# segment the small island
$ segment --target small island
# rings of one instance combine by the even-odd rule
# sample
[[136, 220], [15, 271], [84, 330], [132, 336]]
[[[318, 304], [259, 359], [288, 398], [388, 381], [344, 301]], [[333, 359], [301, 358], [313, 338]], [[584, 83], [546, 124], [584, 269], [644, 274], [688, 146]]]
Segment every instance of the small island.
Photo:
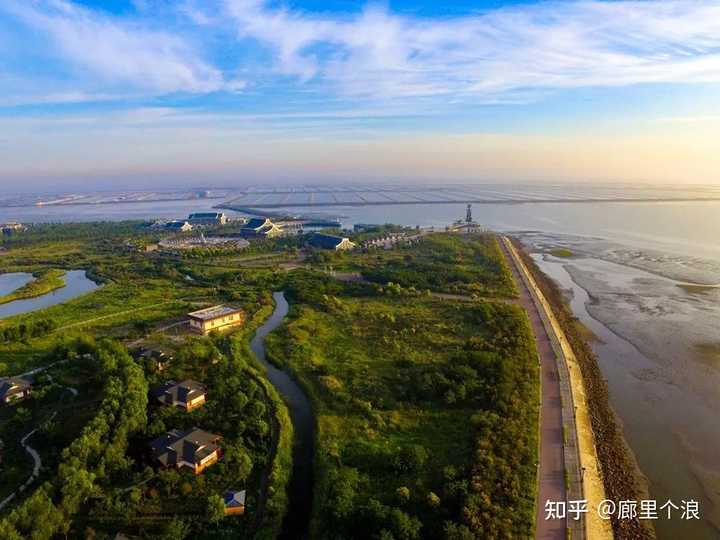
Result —
[[18, 300], [34, 298], [50, 293], [65, 286], [64, 278], [66, 273], [64, 270], [54, 269], [47, 269], [34, 272], [33, 275], [34, 279], [25, 285], [6, 295], [0, 297], [0, 304], [4, 304]]

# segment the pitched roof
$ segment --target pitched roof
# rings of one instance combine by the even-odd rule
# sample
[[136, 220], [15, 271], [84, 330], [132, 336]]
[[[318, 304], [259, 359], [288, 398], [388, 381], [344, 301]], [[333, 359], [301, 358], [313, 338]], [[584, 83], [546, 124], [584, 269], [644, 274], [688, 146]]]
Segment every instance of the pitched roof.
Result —
[[0, 398], [4, 398], [24, 392], [26, 390], [31, 388], [31, 383], [24, 379], [20, 378], [5, 378], [0, 380]]
[[224, 214], [220, 212], [200, 212], [198, 213], [192, 213], [189, 215], [189, 219], [220, 219]]
[[252, 218], [242, 227], [245, 229], [258, 229], [270, 227], [274, 224], [267, 218]]
[[242, 311], [241, 309], [235, 307], [223, 305], [218, 305], [189, 313], [188, 316], [195, 319], [204, 320], [212, 320]]
[[169, 229], [181, 229], [184, 227], [189, 226], [189, 224], [187, 221], [183, 221], [175, 220], [177, 221], [172, 221], [166, 224], [165, 227]]
[[149, 443], [153, 451], [153, 456], [166, 466], [176, 465], [180, 461], [197, 464], [220, 448], [216, 443], [221, 437], [217, 435], [195, 428], [183, 432], [178, 430], [173, 430]]
[[225, 493], [224, 498], [224, 502], [226, 507], [244, 507], [246, 499], [246, 489], [241, 491], [229, 491]]
[[206, 394], [206, 387], [202, 383], [192, 380], [186, 380], [178, 383], [174, 381], [169, 381], [153, 392], [155, 397], [172, 402], [188, 403], [198, 397], [202, 395]]
[[340, 245], [344, 241], [349, 239], [346, 238], [328, 234], [318, 233], [314, 233], [310, 239], [310, 243], [316, 246], [321, 247], [333, 249]]

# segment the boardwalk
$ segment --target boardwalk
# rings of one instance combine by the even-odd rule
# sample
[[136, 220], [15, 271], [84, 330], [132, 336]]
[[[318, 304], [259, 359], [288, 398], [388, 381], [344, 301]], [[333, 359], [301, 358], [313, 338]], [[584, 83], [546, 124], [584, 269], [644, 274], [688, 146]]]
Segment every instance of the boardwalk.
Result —
[[564, 474], [563, 424], [559, 377], [555, 355], [548, 335], [536, 306], [518, 271], [513, 259], [507, 252], [505, 245], [501, 242], [518, 288], [520, 304], [527, 312], [535, 337], [540, 360], [541, 382], [541, 400], [540, 455], [538, 479], [539, 483], [538, 501], [536, 517], [536, 539], [566, 539], [566, 520], [557, 520], [545, 521], [544, 501], [567, 501]]

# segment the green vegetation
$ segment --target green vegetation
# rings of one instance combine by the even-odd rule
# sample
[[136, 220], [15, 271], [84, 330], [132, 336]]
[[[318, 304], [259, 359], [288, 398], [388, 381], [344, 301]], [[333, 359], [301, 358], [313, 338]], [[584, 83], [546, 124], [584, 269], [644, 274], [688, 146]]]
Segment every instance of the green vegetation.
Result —
[[16, 290], [6, 295], [0, 297], [0, 304], [8, 303], [16, 300], [33, 298], [47, 294], [65, 286], [64, 276], [66, 271], [53, 269], [37, 272], [34, 276], [35, 279]]
[[523, 313], [516, 306], [494, 303], [449, 302], [410, 296], [386, 298], [376, 287], [360, 284], [340, 284], [300, 274], [291, 278], [289, 292], [295, 302], [291, 323], [269, 340], [271, 358], [292, 370], [311, 396], [318, 416], [313, 538], [480, 538], [532, 536], [534, 522], [535, 465], [537, 457], [537, 363], [532, 336]]
[[118, 478], [124, 478], [129, 472], [130, 462], [125, 456], [129, 437], [143, 428], [146, 420], [147, 384], [140, 368], [135, 364], [122, 347], [109, 341], [103, 341], [96, 344], [89, 342], [79, 342], [66, 354], [90, 355], [100, 366], [97, 382], [104, 383], [104, 397], [95, 417], [85, 426], [80, 437], [74, 440], [62, 453], [56, 476], [51, 480], [46, 482], [0, 523], [0, 536], [12, 540], [31, 536], [37, 540], [48, 539], [59, 533], [67, 534], [71, 530], [74, 517], [91, 496], [97, 493], [98, 488]]
[[574, 256], [574, 253], [570, 250], [566, 248], [558, 248], [550, 251], [551, 255], [561, 258], [569, 258]]
[[514, 296], [516, 291], [510, 272], [506, 265], [495, 237], [488, 234], [467, 236], [434, 234], [427, 236], [415, 246], [407, 247], [398, 251], [402, 256], [389, 257], [381, 252], [375, 255], [383, 264], [371, 260], [360, 268], [364, 277], [371, 281], [381, 283], [396, 283], [404, 287], [458, 294], [489, 296]]
[[[44, 460], [40, 478], [1, 513], [0, 538], [103, 538], [119, 531], [142, 538], [277, 538], [289, 505], [287, 490], [292, 470], [293, 431], [287, 408], [248, 349], [253, 330], [272, 312], [271, 291], [284, 289], [292, 305], [289, 322], [268, 339], [268, 355], [295, 375], [313, 401], [317, 422], [312, 538], [448, 539], [529, 537], [533, 530], [537, 437], [537, 361], [524, 312], [505, 300], [516, 291], [494, 236], [431, 234], [411, 246], [357, 253], [301, 252], [302, 238], [257, 241], [247, 251], [213, 250], [171, 254], [139, 250], [165, 234], [136, 222], [32, 226], [25, 234], [4, 239], [0, 270], [52, 273], [81, 268], [103, 287], [60, 305], [0, 321], [0, 376], [17, 374], [39, 366], [52, 366], [36, 376], [32, 397], [14, 407], [0, 409], [0, 429], [6, 445], [1, 496], [26, 480], [33, 466], [18, 441], [36, 427], [31, 441]], [[192, 427], [219, 434], [224, 457], [199, 475], [157, 467], [149, 455], [148, 441], [170, 430]], [[232, 303], [246, 309], [249, 323], [231, 333], [199, 338], [179, 326], [186, 312], [217, 303]], [[168, 380], [196, 379], [208, 386], [208, 403], [188, 413], [148, 400], [149, 390]], [[225, 518], [220, 497], [229, 490], [247, 490], [247, 513]], [[168, 364], [129, 355], [140, 346], [160, 346], [173, 358]], [[368, 237], [399, 229], [389, 226], [363, 233]], [[333, 271], [348, 271], [351, 281], [333, 277]]]

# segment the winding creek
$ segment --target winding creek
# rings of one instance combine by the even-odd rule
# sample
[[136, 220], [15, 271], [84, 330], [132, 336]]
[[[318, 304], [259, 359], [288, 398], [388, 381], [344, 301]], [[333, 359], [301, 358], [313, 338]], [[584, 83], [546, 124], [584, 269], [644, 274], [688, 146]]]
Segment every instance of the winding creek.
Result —
[[[97, 284], [88, 278], [84, 270], [70, 270], [64, 276], [65, 285], [59, 289], [37, 297], [12, 301], [8, 303], [0, 305], [0, 319], [31, 312], [46, 308], [75, 298], [99, 288]], [[9, 273], [0, 275], [0, 295], [8, 294], [30, 282], [34, 278], [28, 273]]]
[[299, 385], [289, 374], [270, 363], [266, 358], [265, 340], [267, 336], [284, 322], [290, 308], [283, 292], [275, 292], [273, 296], [275, 303], [275, 308], [272, 314], [257, 331], [251, 342], [251, 348], [258, 360], [266, 370], [269, 380], [281, 395], [288, 407], [294, 430], [293, 465], [292, 477], [290, 481], [288, 511], [283, 526], [282, 538], [294, 540], [307, 537], [308, 528], [312, 506], [313, 462], [315, 423], [311, 402]]

